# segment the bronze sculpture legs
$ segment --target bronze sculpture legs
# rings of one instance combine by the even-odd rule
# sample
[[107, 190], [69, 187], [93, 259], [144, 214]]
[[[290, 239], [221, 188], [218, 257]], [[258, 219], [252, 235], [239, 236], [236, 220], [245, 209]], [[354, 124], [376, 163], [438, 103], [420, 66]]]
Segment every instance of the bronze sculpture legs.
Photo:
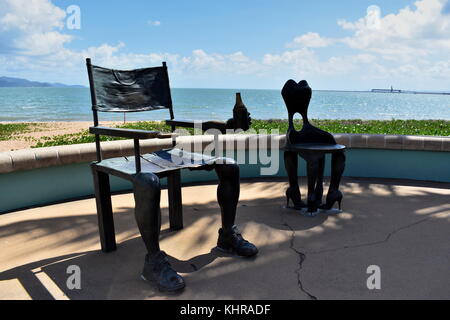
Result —
[[301, 210], [301, 209], [306, 207], [306, 205], [301, 199], [301, 195], [298, 182], [298, 153], [294, 152], [286, 151], [284, 154], [284, 158], [285, 166], [287, 173], [289, 181], [289, 187], [286, 192], [287, 202], [287, 207], [289, 207], [289, 201], [292, 200], [295, 209]]
[[332, 155], [332, 168], [330, 184], [329, 190], [327, 195], [326, 204], [320, 207], [321, 209], [330, 210], [333, 206], [335, 202], [338, 202], [340, 211], [341, 207], [341, 203], [343, 196], [339, 189], [341, 178], [345, 169], [346, 156], [344, 152], [340, 151]]
[[[181, 289], [185, 286], [183, 278], [172, 269], [165, 253], [160, 250], [159, 243], [159, 239], [161, 224], [160, 197], [160, 185], [159, 178], [155, 175], [151, 173], [139, 173], [134, 178], [135, 214], [137, 224], [148, 252], [146, 258], [142, 277], [147, 280], [156, 282], [160, 290], [169, 291], [176, 291]], [[216, 164], [211, 167], [215, 169], [219, 179], [219, 183], [217, 191], [217, 198], [221, 209], [222, 221], [222, 227], [219, 231], [218, 245], [218, 249], [246, 257], [255, 256], [258, 252], [257, 248], [242, 237], [235, 225], [236, 210], [240, 194], [239, 167], [235, 164]]]
[[159, 244], [159, 240], [161, 224], [160, 199], [161, 190], [159, 178], [155, 174], [149, 173], [139, 173], [134, 178], [133, 184], [134, 188], [135, 208], [135, 218], [143, 240], [149, 254], [154, 254], [160, 250]]
[[[327, 196], [326, 203], [322, 206], [323, 188], [323, 183], [325, 163], [325, 154], [309, 152], [301, 152], [285, 151], [284, 156], [285, 165], [289, 181], [289, 187], [286, 193], [288, 205], [291, 199], [295, 209], [300, 210], [307, 207], [309, 215], [314, 215], [318, 209], [330, 210], [336, 202], [341, 203], [342, 199], [342, 194], [339, 190], [340, 183], [345, 167], [345, 163], [346, 159], [344, 151], [336, 152], [332, 154], [332, 170], [329, 190]], [[299, 155], [306, 160], [307, 164], [308, 192], [307, 205], [302, 201], [298, 181], [298, 157]]]
[[221, 209], [222, 227], [225, 230], [231, 230], [235, 223], [236, 210], [240, 194], [240, 181], [239, 166], [235, 164], [215, 164], [215, 170], [219, 180], [217, 191], [217, 199]]

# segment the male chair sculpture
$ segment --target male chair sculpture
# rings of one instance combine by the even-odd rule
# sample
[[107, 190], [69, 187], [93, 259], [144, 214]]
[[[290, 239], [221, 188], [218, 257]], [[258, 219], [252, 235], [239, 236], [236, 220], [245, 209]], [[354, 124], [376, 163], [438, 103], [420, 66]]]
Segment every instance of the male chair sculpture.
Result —
[[[155, 282], [161, 291], [176, 291], [185, 287], [184, 279], [172, 268], [165, 253], [160, 249], [159, 242], [161, 223], [160, 200], [160, 178], [168, 177], [169, 181], [169, 193], [180, 194], [173, 199], [181, 199], [180, 182], [175, 182], [179, 177], [179, 170], [185, 168], [193, 170], [216, 170], [219, 182], [217, 195], [222, 217], [222, 227], [219, 231], [217, 248], [223, 251], [250, 258], [258, 253], [257, 248], [242, 237], [235, 225], [236, 210], [240, 192], [239, 167], [232, 159], [215, 158], [200, 154], [193, 154], [177, 149], [162, 150], [151, 154], [141, 155], [139, 139], [167, 138], [167, 134], [138, 130], [99, 127], [98, 112], [133, 112], [169, 109], [171, 117], [170, 124], [173, 128], [179, 124], [193, 124], [184, 120], [178, 123], [174, 120], [172, 102], [167, 67], [165, 63], [160, 67], [123, 71], [108, 69], [92, 65], [90, 59], [86, 59], [90, 83], [94, 124], [89, 131], [96, 136], [97, 161], [91, 165], [94, 179], [101, 242], [103, 251], [108, 252], [116, 249], [109, 179], [109, 173], [132, 182], [135, 200], [135, 218], [147, 250], [142, 277], [146, 280]], [[99, 135], [106, 135], [134, 139], [135, 157], [107, 159], [102, 159]], [[216, 126], [222, 131], [225, 125], [217, 122], [205, 122], [201, 127], [208, 128]], [[172, 206], [174, 201], [170, 201], [169, 206]]]
[[[332, 134], [315, 127], [309, 122], [307, 114], [310, 101], [312, 95], [312, 91], [307, 82], [304, 80], [297, 84], [294, 80], [289, 80], [285, 85], [282, 91], [282, 95], [286, 104], [289, 115], [289, 125], [285, 150], [285, 165], [289, 179], [290, 186], [286, 192], [288, 207], [291, 199], [295, 209], [299, 210], [308, 207], [308, 215], [313, 216], [317, 214], [319, 209], [326, 210], [330, 210], [337, 201], [340, 209], [343, 196], [339, 189], [341, 178], [344, 171], [346, 158], [344, 153], [345, 147], [337, 144]], [[302, 156], [307, 162], [308, 188], [308, 192], [307, 205], [302, 201], [298, 183], [298, 155]], [[322, 204], [323, 188], [323, 182], [326, 153], [332, 153], [332, 168], [330, 185], [325, 204]], [[301, 131], [296, 131], [294, 125], [294, 114], [300, 113], [303, 120], [303, 127]]]

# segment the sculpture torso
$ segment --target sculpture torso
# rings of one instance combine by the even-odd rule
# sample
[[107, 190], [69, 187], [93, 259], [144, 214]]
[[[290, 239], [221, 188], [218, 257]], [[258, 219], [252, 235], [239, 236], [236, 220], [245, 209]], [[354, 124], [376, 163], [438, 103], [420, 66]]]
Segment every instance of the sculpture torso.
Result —
[[[333, 135], [310, 124], [308, 118], [308, 109], [310, 101], [312, 95], [312, 91], [307, 82], [303, 80], [297, 84], [294, 80], [289, 80], [285, 85], [282, 91], [282, 95], [287, 107], [289, 115], [289, 128], [287, 134], [287, 144], [313, 143], [322, 144], [336, 144], [336, 141]], [[294, 116], [296, 113], [300, 113], [303, 119], [303, 127], [301, 131], [295, 130], [294, 123]]]

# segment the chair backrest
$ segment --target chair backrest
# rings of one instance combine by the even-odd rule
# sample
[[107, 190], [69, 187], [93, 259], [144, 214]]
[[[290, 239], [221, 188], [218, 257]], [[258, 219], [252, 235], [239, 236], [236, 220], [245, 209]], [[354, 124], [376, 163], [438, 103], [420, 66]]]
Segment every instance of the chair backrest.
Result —
[[173, 119], [173, 110], [167, 66], [164, 61], [161, 67], [157, 67], [129, 70], [119, 70], [109, 69], [97, 66], [91, 64], [91, 59], [86, 59], [88, 71], [92, 102], [92, 109], [94, 113], [94, 121], [98, 111], [103, 112], [136, 112], [166, 109], [170, 110], [171, 119]]
[[[93, 65], [90, 58], [86, 58], [86, 62], [89, 79], [94, 123], [94, 127], [99, 125], [98, 112], [118, 112], [122, 113], [148, 111], [164, 109], [169, 109], [171, 121], [174, 119], [169, 77], [166, 62], [162, 62], [162, 66], [158, 67], [147, 68], [131, 70], [119, 70], [109, 69]], [[98, 163], [102, 160], [100, 141], [100, 137], [97, 133], [95, 137], [97, 156]]]

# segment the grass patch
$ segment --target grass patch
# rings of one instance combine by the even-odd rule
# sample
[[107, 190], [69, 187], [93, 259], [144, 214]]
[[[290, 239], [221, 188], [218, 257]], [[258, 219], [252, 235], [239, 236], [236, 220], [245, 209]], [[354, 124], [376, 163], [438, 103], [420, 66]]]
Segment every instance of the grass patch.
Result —
[[[312, 120], [311, 122], [316, 126], [326, 131], [333, 133], [374, 134], [411, 135], [442, 136], [450, 136], [450, 121], [438, 120], [400, 120], [380, 121], [376, 120], [372, 121], [354, 120]], [[51, 137], [43, 137], [33, 148], [87, 143], [91, 143], [95, 141], [94, 135], [92, 135], [86, 130], [78, 133], [62, 135]], [[287, 120], [253, 120], [252, 128], [258, 132], [264, 128], [269, 133], [276, 128], [281, 134], [287, 132], [288, 126]], [[147, 122], [137, 122], [117, 126], [121, 128], [137, 129], [144, 130], [166, 132], [170, 132], [171, 128], [162, 122], [152, 121]], [[100, 140], [105, 141], [121, 140], [120, 138], [102, 136]], [[296, 120], [295, 124], [298, 129], [302, 127], [301, 120]], [[188, 130], [192, 133], [194, 130]]]
[[[94, 136], [89, 133], [87, 129], [80, 132], [72, 134], [67, 134], [55, 136], [50, 136], [52, 137], [46, 136], [40, 138], [40, 140], [31, 148], [37, 148], [57, 146], [79, 144], [96, 142]], [[109, 137], [104, 136], [101, 140], [104, 141], [111, 141], [116, 139]]]
[[12, 123], [10, 124], [0, 124], [0, 141], [4, 141], [9, 140], [15, 135], [24, 133], [29, 132], [32, 126], [31, 124], [21, 123]]
[[[315, 126], [332, 133], [368, 134], [405, 135], [447, 136], [450, 136], [450, 121], [438, 120], [396, 120], [384, 121], [374, 120], [370, 121], [356, 120], [312, 120], [311, 123]], [[277, 129], [282, 133], [287, 132], [288, 124], [286, 120], [254, 120], [252, 128], [258, 131], [262, 129], [270, 130]], [[296, 120], [295, 125], [298, 130], [301, 128], [302, 124], [301, 120]]]
[[[61, 135], [50, 137], [43, 137], [31, 148], [53, 147], [51, 146], [71, 145], [76, 144], [91, 143], [95, 142], [95, 135], [90, 134], [88, 130], [84, 130], [77, 133]], [[128, 123], [123, 125], [117, 126], [118, 128], [135, 129], [153, 131], [167, 132], [171, 132], [171, 127], [166, 125], [163, 122], [151, 121], [149, 122], [138, 122]], [[101, 141], [107, 141], [124, 140], [124, 139], [115, 137], [101, 136]]]

